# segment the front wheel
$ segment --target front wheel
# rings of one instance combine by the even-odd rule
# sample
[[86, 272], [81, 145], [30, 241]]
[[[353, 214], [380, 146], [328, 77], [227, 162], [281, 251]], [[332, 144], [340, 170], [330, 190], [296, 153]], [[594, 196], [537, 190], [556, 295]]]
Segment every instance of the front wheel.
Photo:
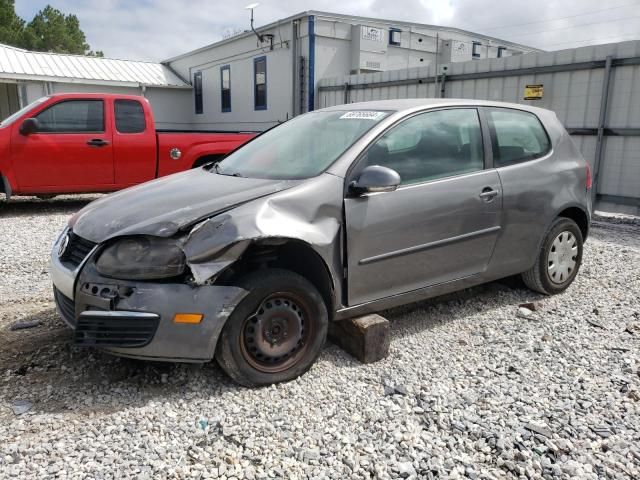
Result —
[[523, 281], [531, 290], [550, 295], [561, 293], [572, 283], [576, 276], [581, 264], [583, 252], [583, 237], [580, 229], [574, 221], [567, 218], [559, 217], [553, 223], [547, 232], [543, 241], [534, 265], [530, 270], [522, 274]]
[[269, 269], [251, 273], [240, 280], [237, 284], [249, 292], [231, 314], [219, 338], [215, 358], [224, 371], [235, 381], [246, 386], [259, 386], [291, 380], [306, 372], [318, 357], [326, 338], [328, 326], [328, 315], [326, 306], [319, 292], [309, 281], [294, 272], [278, 269]]

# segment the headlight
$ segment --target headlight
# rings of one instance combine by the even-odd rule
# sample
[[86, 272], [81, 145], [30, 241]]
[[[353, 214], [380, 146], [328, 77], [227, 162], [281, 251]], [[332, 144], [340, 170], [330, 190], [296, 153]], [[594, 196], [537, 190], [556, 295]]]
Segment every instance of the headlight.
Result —
[[182, 250], [175, 240], [148, 236], [136, 236], [121, 239], [104, 250], [100, 255], [96, 263], [96, 267], [99, 273], [109, 277], [134, 280], [157, 279], [177, 276], [184, 272], [186, 260]]

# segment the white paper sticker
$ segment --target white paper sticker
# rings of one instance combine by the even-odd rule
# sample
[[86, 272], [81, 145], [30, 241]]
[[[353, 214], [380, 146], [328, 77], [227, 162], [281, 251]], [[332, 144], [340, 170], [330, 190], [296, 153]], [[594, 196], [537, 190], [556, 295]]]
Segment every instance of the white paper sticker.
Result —
[[353, 111], [345, 113], [338, 119], [348, 119], [369, 120], [373, 120], [375, 121], [386, 115], [386, 112], [372, 111]]

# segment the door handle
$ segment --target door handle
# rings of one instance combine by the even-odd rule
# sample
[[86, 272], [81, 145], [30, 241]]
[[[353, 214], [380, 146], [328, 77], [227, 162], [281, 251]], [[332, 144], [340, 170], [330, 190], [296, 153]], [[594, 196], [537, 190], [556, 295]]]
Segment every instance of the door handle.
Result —
[[94, 147], [102, 147], [107, 145], [110, 143], [107, 141], [102, 139], [96, 138], [97, 139], [92, 139], [88, 141], [87, 140], [87, 145]]
[[480, 198], [483, 199], [488, 202], [493, 200], [499, 193], [499, 191], [495, 190], [490, 187], [485, 187], [479, 195]]

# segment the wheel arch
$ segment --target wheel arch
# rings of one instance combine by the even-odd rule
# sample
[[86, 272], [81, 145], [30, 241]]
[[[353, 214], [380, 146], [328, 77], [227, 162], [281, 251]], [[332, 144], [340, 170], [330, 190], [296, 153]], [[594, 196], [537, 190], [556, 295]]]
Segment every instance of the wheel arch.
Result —
[[335, 283], [329, 267], [320, 254], [309, 244], [301, 240], [286, 238], [267, 238], [254, 240], [247, 248], [239, 259], [226, 271], [220, 276], [217, 282], [230, 283], [242, 276], [257, 269], [270, 268], [279, 268], [289, 270], [302, 276], [316, 287], [324, 300], [330, 319], [334, 317], [335, 307]]
[[564, 209], [557, 214], [555, 218], [562, 217], [567, 218], [573, 220], [577, 224], [580, 229], [584, 241], [586, 240], [589, 232], [589, 217], [586, 211], [582, 207], [576, 206], [571, 206]]
[[1, 193], [5, 193], [6, 197], [6, 201], [10, 199], [12, 195], [12, 189], [8, 179], [0, 171], [0, 191]]

